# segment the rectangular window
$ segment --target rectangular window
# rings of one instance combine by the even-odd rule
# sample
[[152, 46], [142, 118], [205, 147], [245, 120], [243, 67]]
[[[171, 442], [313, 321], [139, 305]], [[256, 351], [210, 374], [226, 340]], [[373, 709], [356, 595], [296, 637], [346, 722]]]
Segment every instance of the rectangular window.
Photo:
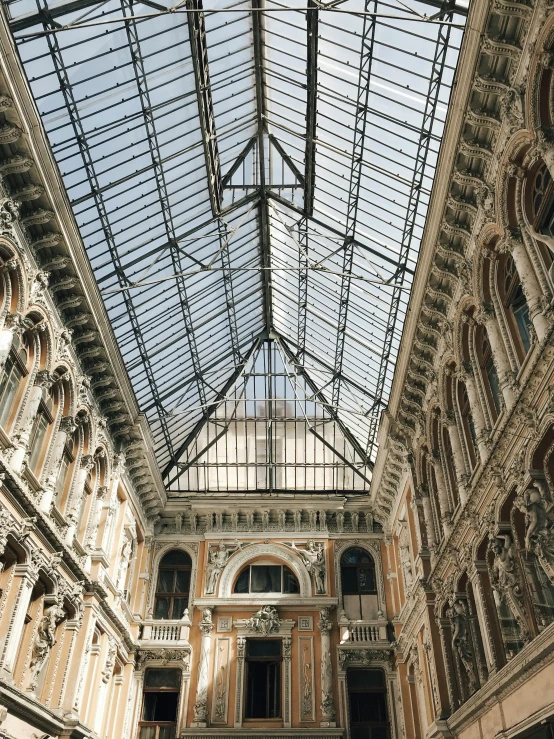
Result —
[[0, 425], [5, 428], [10, 415], [13, 409], [13, 405], [19, 384], [22, 378], [23, 374], [15, 362], [11, 354], [7, 359], [3, 374], [0, 376]]
[[143, 702], [141, 718], [139, 725], [138, 739], [176, 739], [176, 733], [181, 675], [180, 670], [170, 669], [151, 669], [146, 672], [143, 694]]
[[273, 719], [281, 717], [282, 694], [282, 663], [281, 640], [271, 640], [249, 639], [246, 644], [246, 703], [245, 718], [258, 719]]
[[31, 452], [29, 460], [29, 467], [36, 475], [38, 472], [38, 465], [50, 421], [44, 412], [40, 412], [36, 419], [31, 435], [30, 444]]
[[351, 739], [390, 739], [386, 697], [386, 688], [384, 674], [381, 670], [372, 670], [354, 669], [347, 672], [347, 680], [349, 699], [349, 710], [350, 732]]

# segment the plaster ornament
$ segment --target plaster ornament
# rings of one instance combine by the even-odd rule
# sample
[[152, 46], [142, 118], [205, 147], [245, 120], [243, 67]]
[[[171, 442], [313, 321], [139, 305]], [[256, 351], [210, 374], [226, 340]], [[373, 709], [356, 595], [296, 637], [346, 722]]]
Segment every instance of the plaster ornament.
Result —
[[516, 565], [514, 545], [511, 534], [497, 534], [490, 544], [490, 548], [494, 553], [494, 559], [492, 567], [492, 585], [498, 594], [499, 598], [506, 603], [518, 623], [522, 641], [527, 644], [530, 639], [530, 635], [523, 603], [523, 592], [519, 583], [519, 577]]
[[326, 592], [325, 581], [326, 569], [325, 560], [324, 543], [316, 543], [312, 540], [309, 540], [306, 549], [298, 549], [294, 542], [289, 546], [301, 556], [314, 584], [316, 594], [323, 594]]
[[260, 610], [253, 614], [251, 618], [246, 623], [247, 627], [251, 631], [264, 635], [266, 635], [279, 630], [281, 621], [280, 621], [277, 610], [273, 605], [265, 605]]
[[543, 481], [535, 481], [531, 489], [526, 490], [517, 496], [515, 504], [525, 515], [525, 550], [535, 553], [540, 563], [550, 580], [554, 585], [554, 508], [549, 489]]
[[243, 546], [238, 540], [233, 548], [230, 551], [222, 539], [216, 549], [210, 548], [208, 552], [208, 561], [206, 571], [206, 594], [210, 595], [214, 595], [219, 577], [225, 566], [230, 556]]
[[469, 693], [473, 694], [478, 688], [473, 659], [473, 654], [470, 645], [468, 630], [468, 619], [464, 603], [460, 600], [455, 600], [450, 609], [446, 612], [452, 624], [452, 647], [455, 654], [457, 654], [464, 669], [468, 684]]
[[42, 618], [39, 624], [33, 645], [30, 666], [30, 671], [29, 690], [34, 691], [38, 682], [39, 675], [44, 665], [51, 650], [56, 642], [55, 635], [56, 627], [66, 616], [65, 611], [61, 606], [56, 603], [46, 609]]

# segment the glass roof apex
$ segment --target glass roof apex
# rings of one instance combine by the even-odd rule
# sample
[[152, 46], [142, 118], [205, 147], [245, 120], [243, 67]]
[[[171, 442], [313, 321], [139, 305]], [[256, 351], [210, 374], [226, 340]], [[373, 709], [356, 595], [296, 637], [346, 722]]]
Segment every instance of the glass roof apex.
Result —
[[[182, 0], [170, 8], [158, 0], [20, 0], [6, 3], [18, 49], [140, 407], [150, 423], [158, 462], [170, 494], [227, 489], [367, 490], [375, 457], [378, 422], [388, 398], [437, 163], [468, 6], [466, 0], [205, 0]], [[240, 450], [246, 436], [259, 440]]]

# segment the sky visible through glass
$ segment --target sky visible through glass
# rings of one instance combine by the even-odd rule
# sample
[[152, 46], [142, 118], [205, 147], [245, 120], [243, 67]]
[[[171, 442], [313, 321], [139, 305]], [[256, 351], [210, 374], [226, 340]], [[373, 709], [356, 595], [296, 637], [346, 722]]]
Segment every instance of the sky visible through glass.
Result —
[[[150, 422], [160, 468], [175, 489], [368, 489], [379, 417], [387, 402], [422, 235], [462, 37], [467, 3], [459, 2], [460, 13], [445, 13], [438, 2], [343, 0], [326, 8], [312, 0], [234, 2], [229, 0], [190, 0], [169, 14], [156, 2], [76, 0], [47, 6], [44, 0], [19, 0], [8, 6], [19, 51], [140, 407]], [[328, 446], [310, 429], [310, 439], [321, 446], [285, 463], [269, 456], [275, 438], [255, 432], [261, 449], [250, 458], [222, 448], [208, 430], [225, 416], [236, 418], [239, 394], [248, 385], [267, 429], [280, 406], [299, 419], [288, 421], [290, 434], [320, 414], [334, 439]], [[269, 370], [263, 383], [249, 384], [250, 373], [271, 355], [283, 379], [282, 387]], [[335, 469], [310, 477], [302, 471], [316, 460]], [[262, 480], [256, 466], [263, 459], [275, 469]], [[228, 471], [216, 480], [210, 470], [215, 463]], [[306, 414], [308, 400], [320, 411]]]

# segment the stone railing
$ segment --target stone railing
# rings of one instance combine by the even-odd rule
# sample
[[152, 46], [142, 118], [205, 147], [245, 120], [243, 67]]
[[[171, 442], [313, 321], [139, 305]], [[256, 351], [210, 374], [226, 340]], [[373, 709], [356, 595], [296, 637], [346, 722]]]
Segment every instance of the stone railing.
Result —
[[141, 643], [181, 645], [189, 642], [189, 637], [191, 622], [187, 611], [181, 620], [145, 620], [143, 623]]
[[351, 621], [342, 617], [339, 621], [341, 640], [341, 644], [352, 643], [387, 642], [387, 633], [386, 622], [381, 621], [363, 621], [359, 620]]

